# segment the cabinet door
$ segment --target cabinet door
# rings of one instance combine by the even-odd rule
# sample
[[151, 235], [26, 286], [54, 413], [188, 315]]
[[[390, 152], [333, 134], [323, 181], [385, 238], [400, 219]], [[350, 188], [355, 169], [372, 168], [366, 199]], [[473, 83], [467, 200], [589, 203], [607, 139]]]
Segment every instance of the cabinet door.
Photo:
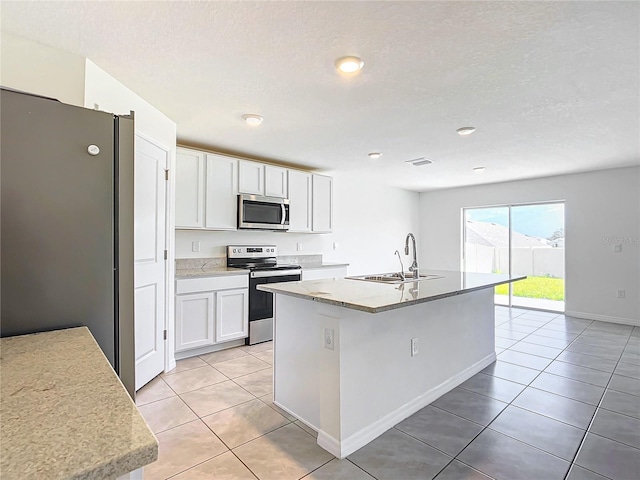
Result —
[[222, 342], [240, 338], [244, 338], [248, 336], [248, 289], [236, 289], [234, 290], [225, 290], [216, 292], [216, 342]]
[[265, 165], [265, 195], [267, 196], [283, 198], [288, 198], [288, 180], [287, 169], [270, 165]]
[[214, 344], [214, 292], [204, 292], [202, 293], [179, 295], [176, 296], [176, 312], [175, 351], [177, 352], [190, 349]]
[[333, 222], [332, 209], [333, 196], [332, 193], [332, 178], [327, 176], [312, 174], [312, 231], [320, 233], [328, 233], [332, 231]]
[[311, 195], [312, 191], [311, 184], [311, 174], [305, 172], [293, 170], [289, 170], [289, 197], [290, 221], [289, 232], [311, 232]]
[[243, 160], [239, 160], [239, 193], [259, 195], [264, 196], [264, 164]]
[[175, 215], [176, 228], [202, 228], [204, 224], [204, 153], [186, 149], [178, 148], [176, 159]]
[[212, 154], [206, 154], [206, 163], [205, 228], [228, 230], [237, 230], [237, 205], [238, 183], [238, 160], [230, 157]]

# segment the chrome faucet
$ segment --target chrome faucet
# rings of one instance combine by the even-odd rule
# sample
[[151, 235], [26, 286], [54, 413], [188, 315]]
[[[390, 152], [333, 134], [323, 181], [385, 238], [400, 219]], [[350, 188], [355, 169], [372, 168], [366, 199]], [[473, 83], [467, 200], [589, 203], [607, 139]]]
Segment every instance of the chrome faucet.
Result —
[[395, 254], [397, 254], [400, 262], [401, 268], [399, 274], [400, 277], [403, 282], [405, 279], [403, 263], [402, 264], [401, 256], [398, 250], [395, 250]]
[[419, 271], [417, 261], [416, 241], [414, 236], [412, 233], [408, 233], [405, 242], [405, 255], [409, 255], [409, 239], [413, 240], [412, 241], [413, 251], [413, 264], [409, 267], [409, 271], [413, 273], [413, 278], [418, 279], [419, 277]]

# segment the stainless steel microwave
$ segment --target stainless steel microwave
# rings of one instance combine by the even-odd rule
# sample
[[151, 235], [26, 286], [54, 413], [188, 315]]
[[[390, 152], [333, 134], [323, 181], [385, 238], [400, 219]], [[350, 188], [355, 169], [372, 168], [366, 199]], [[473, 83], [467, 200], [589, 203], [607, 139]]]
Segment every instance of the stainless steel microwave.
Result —
[[238, 229], [277, 230], [288, 230], [289, 226], [289, 199], [242, 194], [238, 196]]

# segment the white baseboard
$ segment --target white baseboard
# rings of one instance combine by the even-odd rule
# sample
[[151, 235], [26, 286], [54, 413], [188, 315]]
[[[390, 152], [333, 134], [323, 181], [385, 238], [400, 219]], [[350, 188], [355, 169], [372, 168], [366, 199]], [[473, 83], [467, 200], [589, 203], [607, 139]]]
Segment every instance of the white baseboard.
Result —
[[606, 322], [620, 324], [635, 326], [640, 326], [640, 319], [636, 319], [620, 317], [616, 317], [604, 315], [588, 313], [571, 311], [565, 311], [563, 315], [574, 317], [586, 319]]
[[234, 347], [239, 346], [245, 345], [245, 339], [234, 340], [214, 345], [196, 348], [179, 352], [175, 352], [174, 360], [180, 360], [198, 355], [202, 355], [215, 352]]
[[494, 351], [481, 360], [452, 377], [446, 381], [422, 394], [347, 438], [341, 442], [323, 431], [319, 429], [317, 442], [319, 446], [323, 448], [338, 458], [342, 459], [361, 448], [397, 424], [431, 403], [485, 368], [497, 359]]

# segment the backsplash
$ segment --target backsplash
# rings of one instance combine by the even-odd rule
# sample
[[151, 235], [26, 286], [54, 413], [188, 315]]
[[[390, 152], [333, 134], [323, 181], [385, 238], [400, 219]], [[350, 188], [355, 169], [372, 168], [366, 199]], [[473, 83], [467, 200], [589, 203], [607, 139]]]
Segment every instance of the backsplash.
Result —
[[[210, 258], [198, 258], [176, 259], [176, 274], [180, 270], [207, 269], [221, 267], [226, 267], [226, 257], [212, 257]], [[322, 263], [322, 254], [315, 254], [313, 255], [293, 255], [277, 256], [278, 263], [286, 264], [309, 265]]]
[[215, 257], [211, 258], [196, 258], [180, 259], [176, 259], [175, 263], [176, 274], [178, 270], [185, 270], [202, 269], [209, 268], [226, 267], [226, 257]]
[[322, 259], [322, 254], [317, 254], [315, 255], [286, 255], [277, 257], [278, 263], [287, 264], [303, 265], [317, 264], [321, 264], [323, 260]]

